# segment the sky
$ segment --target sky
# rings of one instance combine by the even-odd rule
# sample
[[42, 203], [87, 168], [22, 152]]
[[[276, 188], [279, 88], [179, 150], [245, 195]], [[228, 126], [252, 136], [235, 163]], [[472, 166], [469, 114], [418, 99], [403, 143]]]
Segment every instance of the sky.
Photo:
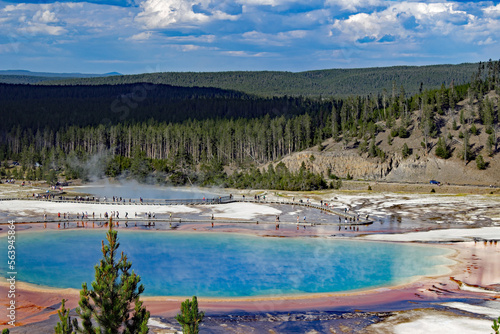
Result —
[[453, 64], [500, 59], [500, 1], [426, 1], [342, 0], [92, 0], [85, 1], [9, 0], [0, 2], [0, 70], [21, 69], [40, 72], [121, 73], [126, 74], [179, 71], [195, 71], [274, 70], [296, 72], [319, 69], [372, 67], [404, 65]]

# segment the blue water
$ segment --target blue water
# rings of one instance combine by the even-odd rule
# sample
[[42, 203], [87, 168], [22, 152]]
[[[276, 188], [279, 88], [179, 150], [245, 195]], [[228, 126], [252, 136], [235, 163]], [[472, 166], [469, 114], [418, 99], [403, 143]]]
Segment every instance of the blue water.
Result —
[[[319, 238], [267, 238], [234, 234], [118, 231], [120, 251], [124, 251], [132, 263], [132, 269], [141, 276], [145, 289], [144, 295], [222, 297], [275, 295], [348, 291], [390, 285], [400, 283], [414, 276], [439, 274], [439, 265], [449, 264], [449, 260], [444, 257], [449, 251], [441, 248], [397, 244], [338, 240]], [[94, 267], [102, 257], [101, 240], [105, 239], [105, 230], [69, 230], [64, 231], [18, 232], [16, 243], [18, 280], [45, 286], [80, 289], [82, 282], [91, 283], [94, 279]], [[0, 241], [0, 271], [6, 275], [7, 269], [7, 241], [4, 236]]]

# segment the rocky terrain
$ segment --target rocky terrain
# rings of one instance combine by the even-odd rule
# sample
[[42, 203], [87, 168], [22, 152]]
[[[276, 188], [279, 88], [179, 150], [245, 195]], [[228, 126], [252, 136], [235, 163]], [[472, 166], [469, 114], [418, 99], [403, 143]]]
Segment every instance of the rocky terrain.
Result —
[[[357, 180], [421, 183], [427, 183], [431, 180], [437, 180], [443, 184], [500, 186], [500, 146], [492, 155], [486, 150], [488, 135], [485, 128], [477, 119], [469, 124], [461, 125], [459, 121], [461, 109], [468, 108], [463, 100], [457, 106], [456, 110], [444, 115], [436, 115], [435, 123], [440, 124], [437, 136], [428, 138], [428, 150], [423, 149], [424, 134], [419, 126], [420, 120], [417, 110], [407, 129], [410, 134], [408, 138], [393, 137], [389, 143], [389, 135], [391, 130], [386, 128], [385, 123], [379, 122], [378, 127], [383, 130], [377, 133], [375, 142], [377, 147], [385, 153], [385, 160], [378, 157], [369, 157], [368, 153], [362, 152], [360, 148], [364, 138], [355, 138], [346, 144], [341, 139], [337, 142], [330, 139], [315, 147], [287, 156], [275, 163], [283, 162], [290, 170], [298, 170], [304, 162], [307, 169], [317, 173], [322, 173], [327, 179], [331, 174], [343, 179], [350, 178]], [[472, 124], [477, 128], [477, 135], [470, 134], [470, 144], [473, 158], [466, 163], [461, 157], [463, 143], [460, 133], [471, 128]], [[439, 158], [435, 153], [439, 136], [445, 140], [453, 156], [447, 159]], [[482, 156], [487, 166], [484, 170], [479, 169], [473, 157]], [[499, 96], [491, 92], [487, 97], [494, 101], [497, 109]], [[403, 157], [402, 151], [404, 144], [408, 146], [410, 153], [407, 157]], [[497, 123], [496, 128], [497, 144], [499, 140], [500, 130]], [[477, 109], [479, 101], [475, 101], [473, 108]], [[402, 124], [399, 119], [394, 127], [398, 127]], [[452, 127], [455, 121], [456, 127]]]

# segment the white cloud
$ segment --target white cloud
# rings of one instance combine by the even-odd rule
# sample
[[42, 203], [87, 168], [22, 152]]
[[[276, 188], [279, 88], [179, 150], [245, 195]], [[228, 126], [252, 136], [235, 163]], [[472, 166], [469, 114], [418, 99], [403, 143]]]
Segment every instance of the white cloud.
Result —
[[41, 23], [30, 23], [28, 25], [18, 29], [21, 33], [34, 35], [38, 35], [42, 34], [47, 35], [61, 35], [67, 32], [67, 30], [62, 27], [58, 26], [53, 26]]
[[[142, 12], [138, 14], [136, 20], [145, 26], [150, 29], [166, 28], [172, 26], [178, 26], [183, 27], [207, 23], [216, 20], [236, 20], [239, 16], [228, 14], [218, 9], [212, 8], [210, 0], [197, 1], [189, 0], [147, 0], [141, 3]], [[194, 6], [199, 6], [203, 11], [196, 12]]]
[[36, 21], [42, 23], [55, 23], [59, 21], [56, 17], [55, 13], [50, 11], [51, 10], [38, 10], [33, 17], [33, 21]]
[[187, 36], [175, 36], [164, 38], [167, 40], [175, 42], [188, 43], [212, 43], [216, 40], [216, 36], [212, 34], [208, 34], [210, 35], [192, 36], [193, 35]]
[[4, 7], [3, 12], [11, 12], [24, 9], [27, 8], [28, 5], [24, 3], [20, 3], [22, 4], [12, 5], [8, 5]]
[[216, 20], [223, 20], [234, 21], [238, 20], [239, 16], [237, 15], [231, 15], [219, 10], [215, 10], [212, 14], [212, 17]]
[[376, 39], [382, 37], [387, 32], [396, 33], [403, 38], [405, 34], [398, 21], [396, 15], [377, 13], [370, 14], [364, 13], [360, 13], [351, 16], [347, 19], [343, 20], [336, 20], [333, 25], [333, 28], [341, 32], [341, 33], [346, 39], [354, 41], [367, 37]]
[[[142, 29], [138, 30], [138, 25], [134, 21], [134, 17], [139, 8], [128, 8], [116, 6], [102, 5], [84, 2], [80, 3], [62, 3], [56, 2], [47, 4], [25, 3], [14, 5], [7, 5], [3, 8], [0, 7], [0, 29], [7, 32], [16, 39], [24, 39], [23, 43], [30, 43], [33, 36], [66, 36], [78, 42], [89, 37], [96, 40], [104, 36], [112, 36], [113, 40], [125, 39], [130, 36], [140, 33]], [[52, 44], [58, 40], [52, 39]]]
[[123, 39], [128, 41], [137, 42], [147, 42], [151, 44], [161, 43], [162, 47], [174, 48], [174, 49], [185, 52], [200, 50], [219, 50], [216, 47], [206, 46], [213, 43], [216, 39], [216, 35], [207, 35], [195, 36], [191, 35], [183, 36], [164, 36], [154, 31], [144, 31]]
[[242, 39], [247, 42], [254, 44], [265, 45], [284, 46], [293, 40], [302, 39], [307, 36], [307, 31], [299, 30], [295, 30], [293, 31], [281, 32], [274, 34], [269, 34], [256, 31], [252, 31], [242, 34]]
[[164, 28], [175, 23], [199, 23], [206, 22], [210, 19], [207, 15], [200, 13], [195, 13], [192, 8], [194, 3], [190, 1], [178, 0], [147, 0], [140, 5], [143, 10], [143, 12], [138, 15], [137, 19], [149, 28]]
[[167, 47], [173, 48], [179, 50], [183, 52], [199, 51], [203, 50], [204, 51], [215, 51], [219, 50], [218, 48], [214, 47], [209, 47], [192, 44], [180, 44], [178, 45], [170, 45]]
[[324, 5], [331, 6], [338, 6], [342, 9], [352, 11], [359, 10], [357, 9], [363, 8], [377, 6], [381, 5], [384, 2], [381, 0], [326, 0]]
[[[446, 35], [456, 30], [456, 26], [464, 25], [475, 20], [474, 16], [463, 11], [455, 10], [453, 3], [434, 3], [412, 2], [398, 2], [379, 12], [365, 13], [354, 14], [343, 20], [335, 20], [333, 28], [341, 33], [347, 40], [356, 41], [365, 38], [376, 40], [386, 35], [390, 35], [405, 38], [411, 36], [423, 36], [429, 33], [436, 33], [440, 35]], [[404, 27], [408, 21], [413, 21], [413, 27]]]
[[478, 19], [465, 26], [458, 33], [462, 41], [464, 41], [478, 45], [485, 45], [494, 44], [494, 40], [496, 39], [496, 32], [500, 30], [500, 20], [496, 19], [488, 18], [484, 18], [482, 19]]
[[482, 40], [478, 42], [477, 41], [477, 45], [481, 45], [479, 46], [486, 45], [490, 45], [495, 43], [495, 41], [490, 37], [489, 36], [486, 40]]
[[186, 52], [191, 51], [195, 51], [200, 49], [201, 47], [197, 45], [190, 44], [188, 45], [184, 45], [180, 46], [182, 50], [182, 51]]
[[237, 3], [248, 6], [273, 6], [273, 7], [287, 4], [292, 3], [297, 3], [297, 1], [289, 0], [238, 0]]
[[128, 38], [128, 40], [139, 41], [143, 41], [147, 40], [151, 37], [152, 33], [151, 31], [146, 31], [134, 35]]
[[26, 35], [61, 35], [67, 32], [57, 15], [65, 9], [65, 4], [56, 3], [52, 4], [30, 4], [22, 3], [15, 5], [8, 5], [0, 11], [0, 15], [4, 23], [11, 24], [10, 28], [18, 33]]
[[490, 6], [483, 9], [484, 14], [491, 17], [499, 17], [500, 15], [500, 4], [495, 5], [497, 6]]
[[456, 5], [452, 3], [439, 3], [407, 2], [403, 2], [390, 7], [391, 10], [396, 13], [405, 13], [413, 16], [422, 23], [427, 24], [431, 24], [433, 23], [437, 25], [440, 22], [448, 21], [455, 22], [463, 20], [472, 19], [474, 15], [468, 15], [465, 11], [455, 10], [454, 8]]
[[245, 51], [239, 50], [241, 51], [224, 51], [220, 52], [221, 54], [226, 55], [240, 57], [264, 57], [271, 56], [272, 54], [268, 52], [253, 52]]

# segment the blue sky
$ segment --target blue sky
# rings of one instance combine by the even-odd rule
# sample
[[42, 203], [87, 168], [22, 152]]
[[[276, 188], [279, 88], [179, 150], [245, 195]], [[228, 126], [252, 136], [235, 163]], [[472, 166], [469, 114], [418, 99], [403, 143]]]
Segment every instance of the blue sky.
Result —
[[500, 5], [498, 1], [426, 1], [340, 0], [149, 0], [35, 1], [8, 0], [0, 2], [0, 69], [26, 69], [31, 71], [101, 73], [116, 71], [126, 74], [150, 72], [183, 71], [274, 70], [299, 71], [319, 69], [474, 62], [500, 58]]

